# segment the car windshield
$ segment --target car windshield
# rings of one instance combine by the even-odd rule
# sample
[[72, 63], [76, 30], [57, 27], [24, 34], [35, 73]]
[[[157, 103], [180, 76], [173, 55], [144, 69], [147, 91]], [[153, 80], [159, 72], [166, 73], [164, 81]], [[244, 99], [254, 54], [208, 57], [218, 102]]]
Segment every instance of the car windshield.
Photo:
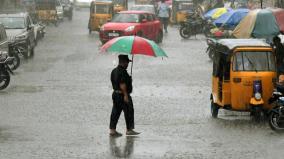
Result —
[[110, 13], [110, 9], [111, 9], [109, 5], [97, 4], [95, 7], [95, 13], [100, 14], [106, 14]]
[[276, 70], [274, 57], [272, 53], [273, 52], [238, 52], [234, 57], [234, 68], [233, 66], [234, 71], [274, 71]]
[[139, 23], [139, 14], [128, 14], [120, 13], [116, 15], [112, 20], [112, 22], [123, 23]]
[[134, 6], [130, 9], [133, 10], [143, 11], [154, 12], [154, 8], [149, 6]]
[[5, 29], [24, 29], [25, 27], [25, 22], [23, 17], [0, 17], [0, 23], [2, 23], [4, 25]]

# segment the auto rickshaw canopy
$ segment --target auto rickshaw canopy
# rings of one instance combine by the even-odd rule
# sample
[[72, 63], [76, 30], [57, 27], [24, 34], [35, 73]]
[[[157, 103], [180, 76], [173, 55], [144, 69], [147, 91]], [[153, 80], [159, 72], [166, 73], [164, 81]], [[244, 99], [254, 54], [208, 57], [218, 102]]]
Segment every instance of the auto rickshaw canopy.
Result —
[[215, 47], [216, 45], [217, 52], [215, 53], [219, 54], [230, 55], [232, 54], [234, 49], [244, 47], [272, 47], [263, 39], [221, 39], [217, 41]]

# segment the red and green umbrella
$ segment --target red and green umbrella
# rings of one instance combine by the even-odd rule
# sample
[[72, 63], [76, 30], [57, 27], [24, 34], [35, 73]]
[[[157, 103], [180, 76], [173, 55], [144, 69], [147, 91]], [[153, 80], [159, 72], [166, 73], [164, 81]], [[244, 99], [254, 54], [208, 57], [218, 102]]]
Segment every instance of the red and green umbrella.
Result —
[[[123, 36], [111, 40], [105, 44], [101, 47], [101, 52], [106, 52], [122, 54], [128, 55], [132, 55], [132, 62], [133, 60], [134, 55], [143, 55], [155, 57], [167, 57], [167, 56], [163, 49], [162, 49], [153, 41], [137, 36]], [[132, 63], [131, 70], [131, 75], [132, 73], [133, 61]]]
[[167, 57], [166, 53], [154, 42], [150, 40], [137, 36], [123, 36], [111, 40], [102, 46], [101, 49], [102, 52], [112, 52], [121, 54], [132, 55], [140, 54], [141, 55], [146, 55], [156, 57]]

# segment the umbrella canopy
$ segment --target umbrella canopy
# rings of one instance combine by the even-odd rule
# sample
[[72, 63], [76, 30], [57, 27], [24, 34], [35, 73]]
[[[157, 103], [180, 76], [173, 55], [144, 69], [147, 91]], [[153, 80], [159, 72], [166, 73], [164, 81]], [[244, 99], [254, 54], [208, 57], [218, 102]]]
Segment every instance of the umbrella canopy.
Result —
[[207, 19], [216, 19], [218, 18], [225, 13], [226, 13], [231, 10], [233, 9], [229, 8], [216, 8], [211, 10], [210, 10], [206, 13], [205, 13], [204, 17]]
[[[123, 36], [111, 40], [105, 44], [101, 47], [101, 52], [110, 52], [115, 53], [128, 55], [132, 55], [132, 61], [134, 61], [133, 60], [134, 55], [141, 54], [139, 55], [144, 55], [156, 57], [167, 57], [166, 53], [154, 42], [150, 40], [137, 36]], [[132, 62], [131, 69], [131, 76], [132, 74], [133, 63], [134, 62]]]
[[247, 9], [235, 9], [237, 10], [232, 10], [222, 15], [217, 19], [214, 22], [214, 24], [218, 27], [224, 26], [230, 28], [228, 29], [232, 29], [236, 27], [244, 17], [248, 14], [249, 10]]
[[111, 40], [102, 46], [101, 49], [102, 52], [111, 52], [120, 54], [131, 55], [135, 55], [137, 54], [150, 56], [157, 57], [167, 57], [166, 53], [154, 42], [150, 40], [137, 36], [123, 36]]
[[[243, 19], [233, 32], [233, 35], [237, 38], [249, 38], [253, 37], [258, 38], [269, 38], [277, 35], [280, 33], [280, 29], [281, 25], [283, 27], [284, 22], [280, 20], [284, 13], [284, 10], [279, 11], [275, 10], [273, 13], [273, 9], [260, 9], [258, 10], [254, 10], [249, 12], [247, 16]], [[279, 19], [278, 21], [276, 20]]]

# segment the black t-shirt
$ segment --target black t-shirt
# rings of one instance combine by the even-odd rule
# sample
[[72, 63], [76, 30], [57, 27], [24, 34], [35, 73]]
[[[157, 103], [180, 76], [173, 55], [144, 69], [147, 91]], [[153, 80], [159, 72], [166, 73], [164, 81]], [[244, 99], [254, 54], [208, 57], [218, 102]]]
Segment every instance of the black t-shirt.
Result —
[[119, 66], [114, 69], [113, 70], [111, 73], [111, 79], [112, 85], [114, 90], [121, 90], [120, 88], [120, 84], [123, 83], [127, 84], [126, 85], [128, 94], [132, 93], [132, 79], [130, 75], [128, 74], [127, 70], [122, 67], [123, 66]]
[[275, 51], [276, 55], [277, 65], [279, 65], [283, 64], [284, 56], [284, 46], [281, 44], [280, 44], [276, 46]]

